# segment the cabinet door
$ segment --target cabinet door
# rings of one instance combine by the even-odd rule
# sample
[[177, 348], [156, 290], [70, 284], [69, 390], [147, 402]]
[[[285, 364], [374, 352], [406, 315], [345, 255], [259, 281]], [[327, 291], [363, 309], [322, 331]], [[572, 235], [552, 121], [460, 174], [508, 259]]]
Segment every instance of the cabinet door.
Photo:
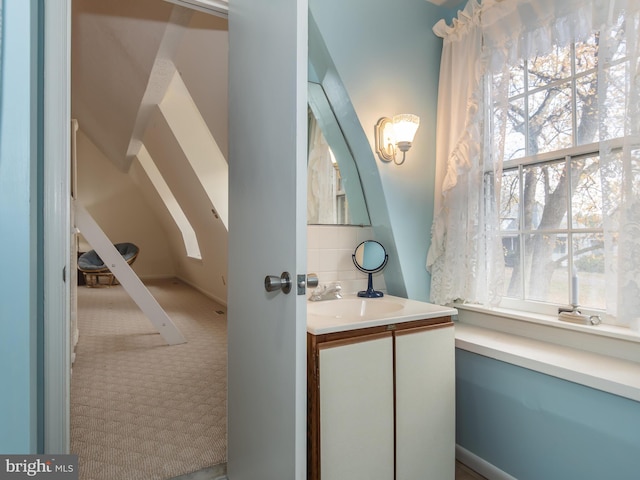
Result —
[[397, 480], [453, 480], [455, 475], [455, 382], [454, 359], [454, 327], [450, 327], [419, 329], [396, 332], [396, 466]]
[[357, 479], [378, 480], [394, 479], [394, 409], [393, 386], [393, 339], [390, 333], [376, 336], [374, 340], [367, 336], [345, 341], [328, 342], [319, 346], [320, 402], [320, 477], [324, 480], [353, 480]]

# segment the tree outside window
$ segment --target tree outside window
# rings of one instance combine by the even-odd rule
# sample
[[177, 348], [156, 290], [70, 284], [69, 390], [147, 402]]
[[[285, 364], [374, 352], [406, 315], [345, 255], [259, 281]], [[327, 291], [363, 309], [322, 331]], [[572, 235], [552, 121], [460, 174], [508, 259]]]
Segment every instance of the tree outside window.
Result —
[[[580, 288], [577, 294], [580, 305], [596, 309], [605, 309], [605, 268], [612, 260], [604, 256], [603, 216], [613, 214], [620, 205], [612, 198], [603, 198], [602, 184], [622, 177], [621, 170], [608, 168], [604, 171], [600, 161], [600, 142], [608, 139], [615, 150], [616, 140], [623, 136], [625, 115], [625, 90], [627, 71], [623, 16], [612, 33], [615, 47], [610, 64], [605, 71], [607, 88], [599, 88], [598, 66], [600, 41], [598, 32], [585, 41], [555, 48], [548, 54], [524, 60], [489, 79], [489, 94], [503, 82], [508, 82], [508, 105], [493, 104], [492, 123], [496, 150], [501, 151], [503, 166], [500, 183], [499, 220], [504, 257], [505, 273], [503, 295], [518, 299], [563, 304], [571, 303], [572, 276], [578, 276]], [[606, 113], [606, 125], [598, 125], [602, 113]], [[607, 112], [598, 112], [598, 105], [605, 104]]]

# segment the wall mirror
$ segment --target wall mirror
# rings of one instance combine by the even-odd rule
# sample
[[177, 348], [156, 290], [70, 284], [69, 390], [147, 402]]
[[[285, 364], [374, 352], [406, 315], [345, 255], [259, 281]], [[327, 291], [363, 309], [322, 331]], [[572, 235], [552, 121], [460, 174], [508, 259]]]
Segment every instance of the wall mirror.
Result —
[[310, 81], [308, 87], [309, 121], [308, 127], [307, 212], [307, 224], [353, 225], [370, 225], [370, 220], [358, 170], [350, 148], [344, 136], [334, 112], [321, 85]]
[[376, 298], [383, 297], [383, 292], [373, 290], [373, 274], [382, 271], [386, 265], [388, 260], [388, 255], [384, 247], [378, 242], [372, 240], [368, 240], [358, 244], [352, 257], [354, 264], [358, 270], [368, 274], [368, 286], [367, 290], [358, 292], [358, 297]]

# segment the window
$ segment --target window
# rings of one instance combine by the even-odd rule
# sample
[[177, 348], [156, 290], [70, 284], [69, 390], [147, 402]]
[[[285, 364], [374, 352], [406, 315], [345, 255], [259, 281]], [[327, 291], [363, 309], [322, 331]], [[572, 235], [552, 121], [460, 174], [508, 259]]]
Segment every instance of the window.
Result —
[[151, 156], [145, 146], [142, 145], [138, 154], [137, 158], [175, 223], [181, 233], [186, 253], [188, 257], [202, 261], [202, 258], [196, 234], [192, 226], [181, 207]]
[[603, 321], [640, 330], [640, 81], [640, 2], [618, 2], [614, 0], [514, 0], [507, 2], [470, 2], [451, 27], [440, 21], [433, 29], [443, 40], [438, 100], [436, 189], [432, 238], [427, 257], [427, 267], [431, 275], [430, 301], [441, 304], [456, 302], [557, 314], [557, 307], [577, 303], [585, 314], [588, 307], [600, 310]]
[[[498, 216], [499, 231], [504, 257], [503, 296], [527, 302], [542, 302], [561, 305], [576, 303], [589, 309], [606, 310], [606, 287], [605, 268], [614, 260], [605, 256], [605, 251], [616, 252], [616, 248], [605, 250], [604, 217], [618, 206], [613, 199], [603, 198], [602, 183], [619, 181], [623, 175], [610, 160], [603, 168], [600, 152], [601, 141], [607, 141], [610, 156], [614, 158], [622, 143], [625, 113], [625, 89], [627, 69], [622, 15], [612, 33], [616, 49], [606, 69], [598, 69], [600, 39], [597, 33], [585, 41], [555, 48], [548, 54], [527, 59], [509, 67], [508, 71], [488, 77], [489, 92], [504, 87], [500, 82], [508, 81], [508, 98], [506, 102], [488, 102], [492, 107], [492, 129], [496, 140], [494, 146], [502, 157], [501, 181], [496, 183], [495, 191], [499, 189]], [[598, 95], [606, 95], [606, 112], [598, 112]], [[603, 73], [607, 76], [605, 89], [598, 83]], [[606, 123], [600, 124], [602, 113], [606, 113]], [[487, 172], [490, 181], [494, 172]]]
[[[600, 165], [597, 153], [566, 155], [562, 158], [542, 162], [524, 163], [503, 171], [501, 189], [500, 229], [505, 262], [505, 274], [503, 295], [507, 297], [560, 304], [569, 304], [576, 300], [581, 306], [597, 309], [604, 309], [605, 305], [602, 205], [602, 194], [600, 186]], [[574, 293], [570, 290], [572, 285], [581, 287]], [[576, 275], [578, 283], [570, 281]]]

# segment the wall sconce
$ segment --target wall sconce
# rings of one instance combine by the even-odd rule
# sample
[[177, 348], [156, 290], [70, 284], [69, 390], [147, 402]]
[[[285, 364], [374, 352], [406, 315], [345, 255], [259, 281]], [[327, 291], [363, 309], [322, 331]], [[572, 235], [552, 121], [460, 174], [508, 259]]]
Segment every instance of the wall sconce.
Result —
[[[393, 161], [397, 165], [404, 163], [406, 153], [411, 146], [420, 121], [418, 116], [411, 114], [400, 114], [395, 116], [391, 119], [387, 117], [382, 117], [375, 126], [375, 135], [376, 151], [380, 159], [385, 162]], [[400, 162], [396, 157], [398, 149], [402, 152], [402, 158]]]

